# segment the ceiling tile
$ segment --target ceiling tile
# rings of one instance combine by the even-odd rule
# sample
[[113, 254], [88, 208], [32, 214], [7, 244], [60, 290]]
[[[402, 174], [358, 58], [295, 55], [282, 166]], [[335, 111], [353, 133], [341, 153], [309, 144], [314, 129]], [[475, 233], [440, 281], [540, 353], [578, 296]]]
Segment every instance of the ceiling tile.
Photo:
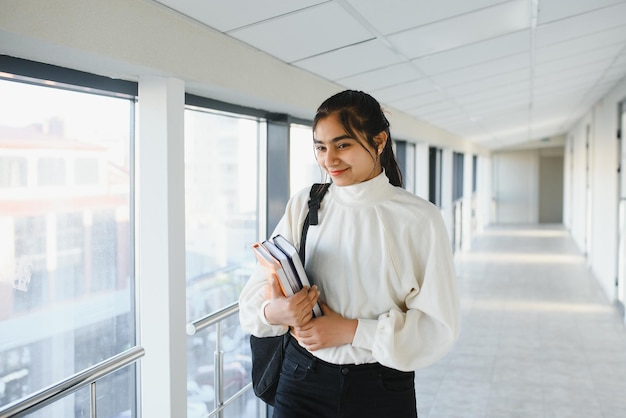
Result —
[[550, 45], [537, 49], [535, 54], [536, 62], [540, 63], [554, 60], [578, 54], [592, 52], [599, 49], [608, 48], [612, 54], [618, 54], [626, 43], [626, 25], [624, 25], [613, 29], [573, 39], [568, 41]]
[[229, 32], [229, 35], [270, 54], [284, 61], [289, 63], [373, 38], [369, 31], [347, 13], [344, 8], [335, 3], [324, 3], [324, 4], [295, 12]]
[[456, 101], [464, 106], [473, 105], [477, 103], [486, 102], [494, 99], [498, 99], [503, 97], [508, 98], [521, 92], [527, 95], [530, 90], [530, 80], [527, 79], [517, 83], [514, 83], [494, 89], [488, 89], [468, 95], [456, 96]]
[[[494, 60], [458, 70], [443, 73], [431, 76], [434, 81], [443, 87], [452, 86], [459, 84], [467, 83], [507, 73], [529, 68], [530, 62], [530, 56], [526, 53], [522, 53], [511, 56]], [[528, 73], [530, 76], [530, 69]]]
[[439, 91], [433, 91], [429, 92], [423, 93], [413, 95], [409, 97], [393, 101], [388, 102], [388, 104], [400, 110], [409, 110], [417, 108], [425, 105], [432, 104], [440, 102], [447, 100], [447, 96]]
[[217, 1], [177, 0], [156, 0], [156, 1], [197, 20], [219, 31], [224, 32], [298, 10], [327, 1], [313, 0], [268, 1], [250, 0], [229, 0], [226, 7], [225, 2]]
[[538, 77], [567, 70], [574, 67], [581, 67], [588, 64], [593, 67], [602, 64], [605, 68], [609, 66], [603, 62], [609, 61], [608, 63], [612, 62], [622, 48], [618, 45], [614, 46], [601, 48], [584, 53], [578, 54], [555, 60], [543, 62], [539, 62], [536, 64], [534, 74]]
[[379, 40], [371, 40], [355, 45], [350, 46], [312, 57], [295, 62], [294, 65], [333, 81], [369, 71], [399, 63], [403, 59]]
[[529, 80], [530, 76], [528, 68], [524, 68], [518, 70], [510, 71], [484, 78], [479, 79], [464, 83], [447, 86], [445, 87], [445, 91], [450, 94], [456, 96], [461, 96], [487, 90], [496, 89], [509, 85]]
[[369, 91], [379, 89], [417, 79], [422, 77], [421, 72], [411, 64], [406, 62], [373, 70], [336, 80], [336, 82], [346, 87], [361, 90]]
[[375, 0], [347, 0], [353, 8], [373, 25], [381, 34], [386, 35], [460, 15], [500, 3], [502, 0], [439, 0], [435, 2], [427, 0], [389, 0], [385, 1]]
[[436, 22], [387, 36], [388, 41], [408, 58], [416, 58], [473, 43], [515, 32], [528, 28], [530, 21], [527, 2], [523, 0], [514, 0], [445, 20]]
[[540, 9], [538, 19], [539, 24], [562, 19], [568, 17], [590, 12], [596, 9], [599, 9], [622, 2], [624, 0], [540, 0]]
[[566, 70], [547, 74], [540, 77], [536, 77], [533, 81], [533, 85], [536, 90], [546, 87], [555, 86], [568, 86], [572, 85], [574, 86], [583, 80], [591, 78], [597, 80], [601, 77], [605, 69], [609, 67], [611, 60], [605, 60], [600, 62], [595, 62], [589, 65], [571, 67]]
[[624, 25], [626, 13], [626, 2], [622, 2], [613, 6], [600, 9], [592, 12], [574, 16], [547, 24], [539, 25], [536, 32], [536, 43], [537, 47], [542, 47], [550, 44], [564, 41], [606, 30], [612, 28]]
[[416, 95], [420, 95], [426, 93], [436, 91], [431, 81], [428, 79], [423, 78], [423, 79], [414, 80], [409, 82], [398, 84], [373, 91], [373, 94], [382, 101], [387, 102], [392, 102]]
[[427, 119], [431, 116], [440, 115], [443, 113], [458, 113], [461, 109], [453, 103], [447, 101], [442, 102], [431, 103], [411, 110], [411, 113], [419, 115]]
[[529, 51], [530, 45], [530, 31], [524, 30], [471, 44], [459, 47], [413, 60], [414, 63], [427, 74], [434, 74], [462, 68], [493, 60], [497, 58], [504, 57], [522, 52]]

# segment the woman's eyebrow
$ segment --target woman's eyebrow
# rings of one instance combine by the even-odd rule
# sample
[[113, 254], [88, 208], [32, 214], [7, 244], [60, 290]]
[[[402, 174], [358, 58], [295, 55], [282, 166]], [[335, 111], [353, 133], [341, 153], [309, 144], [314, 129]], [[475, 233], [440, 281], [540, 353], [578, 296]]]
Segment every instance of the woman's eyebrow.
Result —
[[[347, 134], [345, 134], [331, 139], [329, 142], [336, 142], [345, 139], [352, 139], [354, 138]], [[315, 138], [314, 139], [314, 143], [323, 143], [323, 142]]]

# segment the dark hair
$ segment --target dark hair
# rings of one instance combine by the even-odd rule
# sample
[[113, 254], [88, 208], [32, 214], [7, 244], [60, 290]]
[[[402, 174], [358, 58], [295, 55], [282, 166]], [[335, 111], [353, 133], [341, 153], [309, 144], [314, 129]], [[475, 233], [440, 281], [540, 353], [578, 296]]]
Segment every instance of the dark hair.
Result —
[[[387, 135], [387, 140], [384, 148], [380, 156], [381, 165], [391, 184], [402, 187], [402, 175], [394, 155], [390, 130], [390, 125], [378, 101], [370, 95], [361, 91], [346, 90], [332, 96], [324, 101], [317, 110], [313, 123], [313, 131], [320, 120], [324, 119], [332, 114], [336, 114], [345, 131], [357, 140], [364, 136], [370, 146], [376, 149], [378, 145], [373, 138], [384, 131]], [[357, 131], [362, 135], [356, 135]]]

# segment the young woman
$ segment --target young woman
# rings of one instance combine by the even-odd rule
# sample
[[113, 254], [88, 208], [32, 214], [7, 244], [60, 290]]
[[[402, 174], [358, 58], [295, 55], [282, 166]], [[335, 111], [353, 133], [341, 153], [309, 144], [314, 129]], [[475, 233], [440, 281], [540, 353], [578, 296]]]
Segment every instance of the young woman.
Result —
[[[413, 370], [432, 364], [447, 354], [460, 332], [459, 303], [450, 243], [439, 210], [432, 204], [401, 188], [401, 175], [394, 156], [388, 122], [378, 102], [368, 94], [356, 91], [344, 91], [329, 98], [319, 107], [313, 123], [313, 141], [317, 162], [332, 180], [332, 185], [323, 200], [319, 212], [319, 224], [309, 228], [306, 244], [306, 272], [314, 285], [288, 298], [283, 297], [275, 280], [261, 266], [256, 269], [240, 295], [240, 320], [245, 331], [261, 337], [291, 332], [294, 337], [287, 348], [276, 396], [274, 418], [295, 417], [417, 417]], [[299, 246], [301, 229], [308, 210], [309, 189], [305, 189], [290, 200], [274, 234], [281, 234]], [[312, 317], [312, 306], [319, 301], [324, 314], [320, 317]]]

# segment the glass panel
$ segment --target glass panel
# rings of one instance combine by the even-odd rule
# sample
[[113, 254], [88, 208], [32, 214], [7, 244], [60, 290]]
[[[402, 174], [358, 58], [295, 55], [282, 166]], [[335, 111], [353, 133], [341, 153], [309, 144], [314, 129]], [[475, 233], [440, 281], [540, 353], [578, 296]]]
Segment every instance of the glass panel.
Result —
[[[136, 406], [135, 391], [136, 383], [135, 379], [136, 373], [136, 367], [134, 363], [101, 379], [96, 382], [96, 408], [97, 418], [125, 418], [138, 417]], [[76, 415], [88, 417], [90, 415]]]
[[[188, 323], [219, 310], [236, 301], [255, 264], [255, 258], [250, 246], [258, 240], [259, 220], [258, 202], [259, 150], [261, 131], [266, 127], [262, 121], [190, 107], [185, 111], [185, 168], [187, 304]], [[188, 338], [187, 384], [188, 394], [188, 417], [204, 417], [215, 408], [216, 397], [215, 380], [215, 362], [218, 327], [213, 325]], [[250, 358], [248, 338], [243, 333], [236, 314], [221, 322], [221, 351], [223, 355], [223, 401], [227, 400], [250, 382]], [[235, 417], [248, 415], [230, 415]]]
[[[42, 85], [5, 80], [0, 80], [0, 301], [0, 406], [10, 403], [134, 346], [134, 320], [131, 231], [130, 222], [130, 156], [134, 99], [56, 88], [52, 82]], [[76, 406], [49, 408], [66, 412], [40, 415], [66, 417], [83, 408], [78, 393], [66, 401]], [[129, 398], [132, 389], [127, 385], [116, 387], [109, 399]]]
[[416, 149], [415, 144], [411, 143], [407, 143], [406, 148], [406, 170], [403, 174], [404, 178], [405, 189], [413, 193], [417, 192], [415, 186], [416, 170]]
[[[240, 398], [232, 404], [225, 408], [224, 413], [225, 418], [259, 417], [266, 416], [262, 414], [262, 409], [266, 408], [265, 404], [257, 400], [252, 390], [249, 390]], [[271, 414], [267, 415], [271, 417]]]
[[324, 175], [316, 161], [313, 146], [312, 132], [311, 127], [300, 125], [291, 125], [290, 130], [290, 196], [304, 188], [309, 189], [313, 183], [321, 183], [327, 181]]
[[28, 418], [52, 418], [83, 417], [87, 418], [91, 417], [90, 408], [90, 388], [86, 387], [79, 390], [30, 414], [24, 416]]
[[[204, 402], [209, 411], [214, 410], [216, 397], [215, 386], [215, 360], [217, 347], [218, 325], [212, 325], [188, 338], [188, 379], [187, 386], [189, 403]], [[234, 314], [222, 321], [220, 326], [221, 348], [223, 367], [222, 373], [223, 385], [222, 399], [224, 402], [233, 396], [251, 382], [251, 359], [249, 341], [249, 336], [243, 333], [239, 324], [238, 315]], [[239, 410], [245, 410], [245, 401], [239, 398], [233, 402], [239, 406]], [[246, 416], [250, 415], [230, 415], [233, 417]]]
[[259, 121], [213, 113], [188, 108], [185, 114], [185, 176], [186, 232], [187, 316], [189, 322], [200, 318], [238, 300], [239, 294], [255, 263], [255, 258], [250, 246], [257, 240], [258, 222], [258, 149]]

